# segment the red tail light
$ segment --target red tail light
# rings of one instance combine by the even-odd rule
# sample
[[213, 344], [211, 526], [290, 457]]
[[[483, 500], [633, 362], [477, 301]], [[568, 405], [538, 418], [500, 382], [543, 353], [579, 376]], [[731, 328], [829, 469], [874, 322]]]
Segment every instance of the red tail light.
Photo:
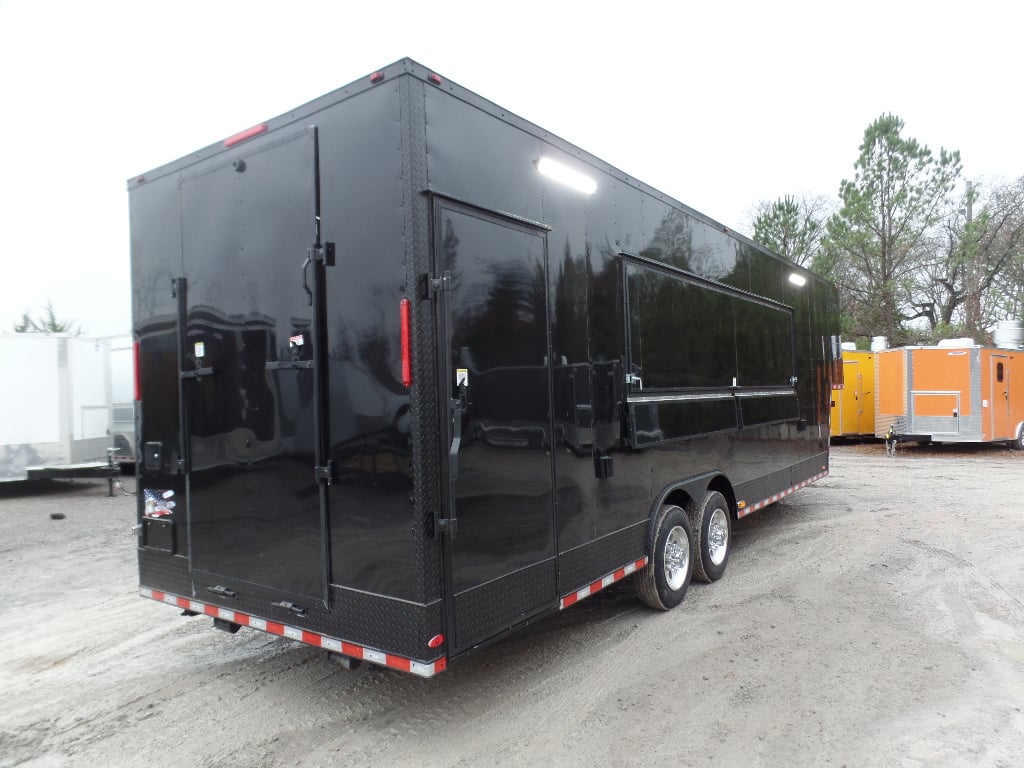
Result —
[[134, 385], [134, 400], [137, 402], [141, 401], [141, 376], [140, 353], [140, 344], [137, 340], [133, 345], [133, 363]]
[[401, 345], [401, 372], [402, 382], [405, 387], [411, 387], [412, 383], [411, 356], [411, 301], [404, 297], [400, 302], [400, 323]]

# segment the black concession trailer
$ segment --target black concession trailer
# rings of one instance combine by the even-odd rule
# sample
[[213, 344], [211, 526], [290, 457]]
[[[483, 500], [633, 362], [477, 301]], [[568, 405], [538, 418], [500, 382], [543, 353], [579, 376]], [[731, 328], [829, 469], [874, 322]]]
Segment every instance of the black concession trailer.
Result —
[[727, 565], [732, 522], [827, 474], [830, 391], [838, 359], [838, 298], [829, 283], [411, 60], [403, 60], [297, 109], [129, 181], [138, 433], [138, 559], [142, 595], [213, 619], [222, 630], [248, 626], [320, 647], [334, 654], [430, 677], [462, 655], [631, 575], [643, 602], [664, 610], [681, 601], [692, 576], [715, 581]]

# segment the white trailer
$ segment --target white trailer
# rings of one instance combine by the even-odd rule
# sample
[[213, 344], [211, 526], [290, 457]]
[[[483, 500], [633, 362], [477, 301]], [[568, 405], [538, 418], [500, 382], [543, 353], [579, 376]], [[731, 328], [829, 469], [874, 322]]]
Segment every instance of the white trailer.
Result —
[[134, 394], [134, 350], [132, 337], [128, 334], [106, 338], [110, 348], [109, 363], [111, 394], [111, 402], [110, 447], [114, 450], [112, 458], [114, 463], [123, 466], [135, 463], [136, 458], [135, 445]]
[[0, 482], [24, 480], [36, 476], [102, 476], [109, 466], [108, 449], [112, 447], [112, 390], [111, 345], [109, 340], [61, 334], [1, 333], [0, 339]]

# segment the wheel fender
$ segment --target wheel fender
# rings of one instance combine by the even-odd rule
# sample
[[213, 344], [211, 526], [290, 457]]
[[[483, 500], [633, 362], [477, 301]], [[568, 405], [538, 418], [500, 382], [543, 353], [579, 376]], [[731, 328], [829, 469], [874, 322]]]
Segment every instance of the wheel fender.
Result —
[[[667, 504], [674, 504], [681, 507], [689, 514], [693, 508], [710, 488], [711, 484], [723, 484], [728, 490], [718, 489], [732, 504], [733, 500], [732, 489], [726, 477], [720, 471], [712, 471], [673, 484], [664, 488], [651, 508], [649, 514], [645, 544], [645, 551], [649, 556], [653, 550], [655, 533], [655, 526], [660, 509]], [[681, 492], [686, 497], [685, 501], [674, 497]]]

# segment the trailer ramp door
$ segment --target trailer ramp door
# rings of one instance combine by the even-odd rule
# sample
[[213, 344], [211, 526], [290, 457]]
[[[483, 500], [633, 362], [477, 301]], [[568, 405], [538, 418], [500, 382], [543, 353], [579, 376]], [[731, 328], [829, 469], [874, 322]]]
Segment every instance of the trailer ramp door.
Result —
[[447, 276], [440, 300], [442, 423], [447, 425], [448, 463], [446, 564], [449, 649], [453, 655], [495, 636], [556, 604], [556, 582], [547, 321], [547, 260], [545, 230], [453, 202], [436, 201], [434, 242], [438, 273]]
[[322, 266], [306, 262], [319, 238], [318, 213], [317, 143], [315, 129], [304, 129], [281, 138], [266, 136], [239, 145], [217, 166], [183, 178], [180, 189], [183, 241], [183, 280], [178, 298], [182, 364], [181, 392], [188, 485], [190, 555], [196, 592], [228, 586], [235, 593], [253, 584], [294, 595], [325, 599], [324, 496], [314, 469], [324, 421], [315, 352], [322, 302], [311, 299], [321, 295]]

